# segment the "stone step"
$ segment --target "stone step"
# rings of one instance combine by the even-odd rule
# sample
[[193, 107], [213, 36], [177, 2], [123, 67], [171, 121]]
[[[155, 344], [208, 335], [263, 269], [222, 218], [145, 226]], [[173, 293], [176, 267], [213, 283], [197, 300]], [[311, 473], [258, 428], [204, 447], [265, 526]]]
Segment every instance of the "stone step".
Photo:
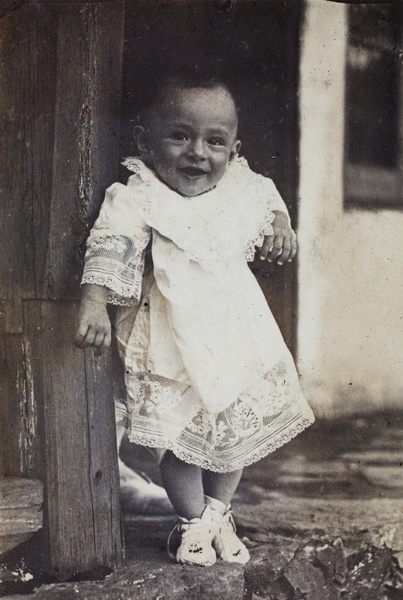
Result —
[[[215, 598], [222, 600], [292, 600], [303, 598], [307, 600], [334, 600], [360, 598], [364, 600], [399, 598], [403, 590], [403, 581], [395, 558], [403, 543], [397, 524], [397, 515], [402, 516], [403, 501], [390, 502], [382, 500], [344, 502], [332, 500], [291, 499], [279, 494], [273, 494], [269, 502], [252, 506], [241, 505], [236, 510], [238, 533], [249, 545], [252, 560], [245, 566], [218, 561], [214, 566], [205, 568], [177, 564], [168, 557], [166, 550], [166, 539], [175, 520], [171, 518], [133, 518], [125, 523], [126, 565], [101, 581], [87, 581], [45, 585], [37, 589], [28, 598], [35, 600], [71, 600], [78, 597], [87, 600], [208, 600]], [[10, 600], [28, 600], [27, 596], [6, 596]], [[393, 586], [397, 594], [391, 597], [385, 593]], [[382, 513], [382, 526], [378, 521]]]

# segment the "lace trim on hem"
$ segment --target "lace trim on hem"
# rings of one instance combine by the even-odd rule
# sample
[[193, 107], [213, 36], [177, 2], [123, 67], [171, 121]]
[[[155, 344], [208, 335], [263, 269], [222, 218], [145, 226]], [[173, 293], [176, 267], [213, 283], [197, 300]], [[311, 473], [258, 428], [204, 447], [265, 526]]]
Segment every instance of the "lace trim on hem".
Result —
[[81, 285], [88, 284], [93, 284], [108, 288], [109, 292], [107, 302], [111, 304], [125, 306], [130, 306], [137, 305], [139, 302], [142, 287], [141, 282], [136, 282], [131, 286], [119, 285], [115, 278], [111, 276], [103, 276], [103, 275], [87, 273], [82, 276]]
[[230, 472], [234, 470], [239, 470], [261, 460], [266, 456], [272, 453], [290, 441], [312, 424], [315, 420], [313, 413], [306, 415], [302, 415], [297, 423], [285, 433], [280, 433], [276, 435], [269, 441], [261, 445], [252, 452], [249, 457], [244, 460], [233, 460], [226, 463], [207, 458], [193, 452], [183, 450], [180, 444], [174, 443], [168, 439], [160, 439], [158, 443], [152, 436], [142, 435], [137, 435], [132, 432], [129, 433], [129, 440], [139, 445], [155, 448], [163, 448], [171, 451], [181, 460], [189, 464], [193, 464], [204, 469], [220, 473]]

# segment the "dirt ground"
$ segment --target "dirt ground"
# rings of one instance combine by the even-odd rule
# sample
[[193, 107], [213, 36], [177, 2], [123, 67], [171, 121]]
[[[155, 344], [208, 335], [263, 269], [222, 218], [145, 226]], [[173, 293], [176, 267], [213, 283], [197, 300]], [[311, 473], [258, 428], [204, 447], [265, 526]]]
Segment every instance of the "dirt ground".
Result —
[[[403, 415], [382, 413], [329, 422], [319, 422], [282, 449], [246, 470], [233, 505], [239, 534], [250, 548], [251, 560], [245, 567], [221, 563], [209, 568], [176, 565], [166, 554], [166, 540], [176, 520], [173, 516], [157, 517], [124, 514], [126, 557], [124, 567], [98, 581], [45, 582], [20, 549], [4, 559], [0, 595], [11, 600], [27, 599], [140, 600], [206, 600], [214, 597], [226, 600], [392, 600], [403, 599]], [[158, 480], [158, 474], [153, 466], [145, 463], [142, 456], [125, 448], [125, 460]]]

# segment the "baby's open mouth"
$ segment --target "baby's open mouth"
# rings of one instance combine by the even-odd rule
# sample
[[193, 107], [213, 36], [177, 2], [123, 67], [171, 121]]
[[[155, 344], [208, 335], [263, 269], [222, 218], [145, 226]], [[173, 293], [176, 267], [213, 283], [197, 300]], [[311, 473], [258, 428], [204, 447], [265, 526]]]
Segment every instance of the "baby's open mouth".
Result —
[[181, 169], [179, 170], [188, 177], [193, 178], [195, 178], [203, 176], [207, 174], [203, 169], [197, 167], [189, 166]]

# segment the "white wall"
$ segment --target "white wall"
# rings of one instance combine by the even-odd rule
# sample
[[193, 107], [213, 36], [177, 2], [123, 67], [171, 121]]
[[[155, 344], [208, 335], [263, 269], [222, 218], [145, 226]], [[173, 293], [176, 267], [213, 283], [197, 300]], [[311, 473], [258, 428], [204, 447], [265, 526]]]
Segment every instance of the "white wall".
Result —
[[347, 212], [343, 208], [342, 172], [343, 166], [343, 142], [344, 72], [346, 41], [346, 6], [338, 3], [308, 0], [302, 41], [300, 110], [301, 118], [300, 154], [301, 158], [300, 191], [299, 245], [298, 367], [305, 392], [318, 416], [333, 416], [350, 412], [401, 405], [403, 397], [403, 366], [402, 362], [403, 328], [403, 212], [386, 210], [376, 212], [357, 209]]

